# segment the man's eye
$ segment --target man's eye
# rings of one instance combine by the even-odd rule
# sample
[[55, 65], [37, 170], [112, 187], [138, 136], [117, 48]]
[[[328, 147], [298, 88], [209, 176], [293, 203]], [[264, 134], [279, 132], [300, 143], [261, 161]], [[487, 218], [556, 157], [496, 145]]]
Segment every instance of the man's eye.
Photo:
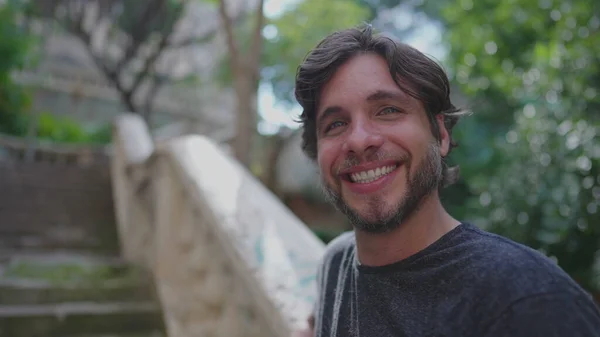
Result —
[[326, 133], [334, 129], [335, 128], [339, 127], [344, 125], [345, 123], [341, 121], [336, 121], [330, 124], [329, 124], [325, 130]]
[[385, 115], [397, 113], [402, 112], [398, 109], [393, 107], [387, 107], [383, 109], [377, 114], [380, 115]]

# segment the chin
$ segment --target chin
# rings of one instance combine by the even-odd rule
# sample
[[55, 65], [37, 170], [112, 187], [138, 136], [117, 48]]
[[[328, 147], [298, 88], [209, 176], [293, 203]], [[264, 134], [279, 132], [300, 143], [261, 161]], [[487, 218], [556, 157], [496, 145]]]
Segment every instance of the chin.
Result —
[[[393, 195], [385, 195], [383, 192], [375, 195], [352, 196], [348, 198], [343, 198], [343, 201], [353, 209], [357, 213], [366, 218], [380, 219], [386, 215], [395, 213], [402, 201], [402, 199]], [[397, 195], [402, 195], [400, 191], [398, 191]]]
[[350, 206], [344, 209], [340, 209], [349, 219], [355, 229], [362, 231], [376, 234], [379, 233], [386, 233], [394, 230], [400, 225], [401, 221], [398, 217], [399, 213], [397, 207], [392, 207], [393, 204], [385, 203], [379, 201], [375, 201], [371, 204], [367, 205], [363, 202], [360, 207], [354, 207]]

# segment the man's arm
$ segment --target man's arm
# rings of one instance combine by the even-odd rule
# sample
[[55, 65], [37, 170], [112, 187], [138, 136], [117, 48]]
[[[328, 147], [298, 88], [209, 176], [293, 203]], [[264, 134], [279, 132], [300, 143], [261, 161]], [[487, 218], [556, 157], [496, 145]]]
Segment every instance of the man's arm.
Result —
[[298, 330], [293, 332], [292, 337], [314, 337], [315, 333], [314, 332], [314, 315], [310, 314], [312, 315], [308, 318], [308, 329], [304, 330]]
[[562, 292], [558, 293], [548, 293], [528, 297], [514, 303], [479, 336], [492, 337], [526, 337], [533, 336], [556, 337], [600, 337], [600, 312], [595, 304], [591, 300], [580, 295], [575, 296], [571, 293]]

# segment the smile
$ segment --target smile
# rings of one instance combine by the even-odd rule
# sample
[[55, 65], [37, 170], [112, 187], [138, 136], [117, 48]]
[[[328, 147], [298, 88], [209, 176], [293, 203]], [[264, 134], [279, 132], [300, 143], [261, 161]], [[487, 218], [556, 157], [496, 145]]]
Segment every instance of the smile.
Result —
[[384, 166], [373, 169], [368, 170], [349, 174], [350, 181], [354, 183], [363, 184], [370, 183], [382, 177], [387, 175], [396, 169], [398, 165], [387, 165], [389, 166]]

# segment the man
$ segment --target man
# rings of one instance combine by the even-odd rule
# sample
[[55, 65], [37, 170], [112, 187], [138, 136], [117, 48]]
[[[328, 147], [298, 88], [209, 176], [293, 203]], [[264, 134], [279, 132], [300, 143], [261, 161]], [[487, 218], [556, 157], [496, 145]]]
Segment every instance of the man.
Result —
[[373, 34], [371, 26], [360, 29], [343, 30], [328, 36], [311, 52], [299, 67], [296, 80], [296, 97], [303, 109], [303, 149], [318, 165], [326, 195], [352, 222], [355, 231], [339, 236], [329, 245], [318, 273], [319, 292], [314, 314], [314, 334], [319, 337], [340, 336], [386, 337], [391, 336], [506, 337], [533, 336], [600, 336], [600, 312], [590, 296], [553, 262], [534, 250], [455, 219], [445, 211], [440, 201], [439, 189], [457, 180], [456, 168], [448, 168], [445, 161], [455, 144], [452, 139], [452, 129], [463, 112], [451, 103], [448, 79], [440, 66], [413, 48]]

